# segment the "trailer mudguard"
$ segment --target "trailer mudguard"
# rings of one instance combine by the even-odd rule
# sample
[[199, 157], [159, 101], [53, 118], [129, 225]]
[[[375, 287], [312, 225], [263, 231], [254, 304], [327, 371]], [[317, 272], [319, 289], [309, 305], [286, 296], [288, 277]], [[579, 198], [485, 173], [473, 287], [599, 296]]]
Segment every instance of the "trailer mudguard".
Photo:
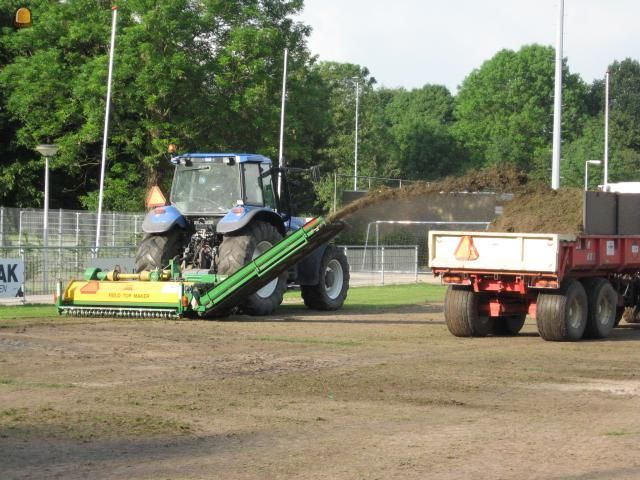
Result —
[[142, 228], [145, 233], [162, 233], [170, 230], [176, 224], [182, 228], [186, 228], [187, 224], [185, 218], [176, 207], [172, 205], [154, 208], [145, 216], [142, 226]]
[[272, 210], [262, 207], [254, 207], [242, 205], [238, 205], [230, 210], [216, 225], [217, 232], [221, 234], [226, 234], [238, 231], [253, 221], [259, 220], [268, 222], [274, 225], [284, 237], [285, 233], [284, 223], [281, 217]]

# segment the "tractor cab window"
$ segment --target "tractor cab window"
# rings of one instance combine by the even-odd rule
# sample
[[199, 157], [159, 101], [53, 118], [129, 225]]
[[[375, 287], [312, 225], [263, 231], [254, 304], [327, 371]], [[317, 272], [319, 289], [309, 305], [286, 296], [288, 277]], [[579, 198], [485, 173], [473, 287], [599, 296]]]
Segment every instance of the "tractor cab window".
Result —
[[183, 164], [177, 165], [172, 188], [171, 200], [180, 211], [185, 214], [223, 214], [230, 210], [241, 199], [240, 190], [240, 175], [237, 165], [230, 165], [220, 162], [194, 163], [188, 166]]
[[270, 208], [274, 210], [278, 210], [275, 195], [275, 189], [271, 166], [267, 164], [261, 164], [261, 172], [262, 182], [264, 190], [264, 196], [265, 206]]
[[255, 205], [264, 205], [260, 164], [256, 163], [243, 163], [244, 175], [245, 203]]

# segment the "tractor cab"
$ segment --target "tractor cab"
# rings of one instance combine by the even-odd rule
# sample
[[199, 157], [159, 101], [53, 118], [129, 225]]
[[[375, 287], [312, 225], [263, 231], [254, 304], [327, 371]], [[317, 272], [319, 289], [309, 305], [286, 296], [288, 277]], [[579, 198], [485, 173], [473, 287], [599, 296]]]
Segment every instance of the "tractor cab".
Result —
[[258, 208], [265, 208], [277, 212], [281, 211], [276, 192], [277, 175], [273, 169], [271, 160], [264, 156], [253, 154], [214, 154], [199, 153], [182, 155], [172, 158], [172, 163], [176, 165], [170, 197], [171, 203], [185, 216], [224, 216], [233, 208], [239, 205]]

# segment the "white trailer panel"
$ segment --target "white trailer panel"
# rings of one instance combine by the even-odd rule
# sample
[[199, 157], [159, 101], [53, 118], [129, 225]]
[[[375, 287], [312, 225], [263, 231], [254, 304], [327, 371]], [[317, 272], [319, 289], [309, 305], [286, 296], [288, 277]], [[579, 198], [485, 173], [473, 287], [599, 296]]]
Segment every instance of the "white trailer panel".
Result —
[[458, 270], [527, 272], [556, 273], [558, 269], [558, 261], [561, 241], [570, 241], [575, 240], [576, 236], [553, 234], [481, 232], [441, 231], [430, 231], [429, 236], [429, 267], [434, 268]]

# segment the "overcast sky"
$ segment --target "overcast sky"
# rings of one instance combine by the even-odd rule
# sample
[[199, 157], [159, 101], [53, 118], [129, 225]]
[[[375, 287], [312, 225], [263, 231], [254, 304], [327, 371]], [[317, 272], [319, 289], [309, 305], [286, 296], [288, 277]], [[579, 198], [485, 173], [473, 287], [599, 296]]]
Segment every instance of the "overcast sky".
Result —
[[[523, 45], [534, 43], [555, 45], [559, 0], [305, 0], [305, 9], [299, 19], [314, 28], [308, 42], [310, 50], [324, 60], [354, 63], [366, 66], [381, 86], [413, 88], [428, 84], [445, 84], [454, 94], [465, 77], [500, 50], [506, 48], [517, 50]], [[629, 57], [640, 60], [640, 0], [565, 0], [564, 53], [571, 71], [580, 74], [586, 82], [603, 77], [608, 63]]]

